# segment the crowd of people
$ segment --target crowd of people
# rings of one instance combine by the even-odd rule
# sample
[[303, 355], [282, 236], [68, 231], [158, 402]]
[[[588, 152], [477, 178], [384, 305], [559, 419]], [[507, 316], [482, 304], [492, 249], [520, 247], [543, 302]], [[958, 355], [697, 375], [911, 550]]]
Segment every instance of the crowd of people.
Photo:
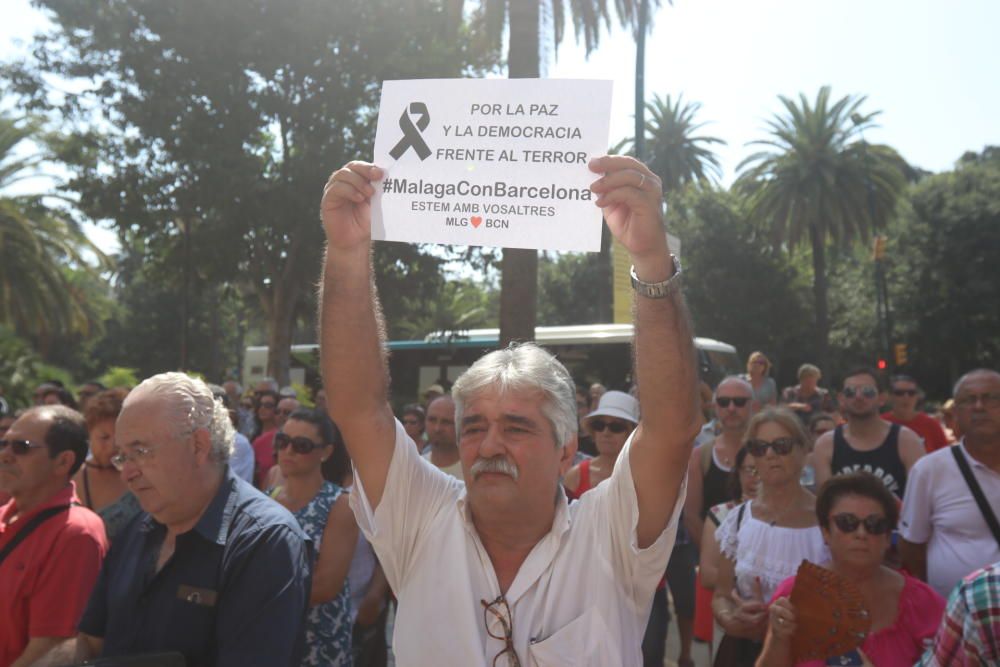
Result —
[[[671, 601], [679, 636], [678, 667], [694, 666], [694, 642], [710, 645], [714, 665], [988, 665], [1000, 660], [1000, 396], [1000, 372], [974, 369], [957, 380], [944, 422], [919, 410], [922, 393], [916, 379], [857, 368], [845, 372], [837, 389], [823, 388], [820, 368], [802, 364], [796, 385], [778, 391], [766, 354], [751, 353], [745, 372], [699, 388], [688, 321], [678, 287], [681, 271], [661, 232], [660, 185], [646, 166], [626, 157], [604, 157], [590, 165], [601, 176], [592, 187], [612, 232], [631, 253], [636, 294], [635, 386], [609, 390], [601, 383], [579, 384], [551, 354], [530, 342], [489, 353], [456, 380], [428, 386], [420, 401], [391, 410], [380, 307], [371, 274], [368, 206], [380, 169], [354, 162], [333, 174], [324, 192], [323, 221], [329, 244], [320, 296], [322, 388], [307, 397], [268, 378], [245, 390], [233, 379], [214, 386], [182, 373], [162, 373], [130, 388], [39, 386], [33, 405], [0, 413], [0, 618], [0, 666], [73, 665], [98, 657], [122, 665], [399, 665], [663, 665]], [[794, 640], [810, 609], [797, 609], [790, 598], [801, 562], [808, 561], [858, 586], [871, 627], [857, 648], [824, 661], [795, 661]]]

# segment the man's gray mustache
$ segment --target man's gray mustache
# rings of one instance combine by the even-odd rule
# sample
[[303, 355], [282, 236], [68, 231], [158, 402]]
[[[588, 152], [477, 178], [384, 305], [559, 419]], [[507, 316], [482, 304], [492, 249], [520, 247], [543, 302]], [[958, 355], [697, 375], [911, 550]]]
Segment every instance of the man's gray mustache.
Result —
[[519, 470], [515, 464], [502, 455], [489, 458], [478, 458], [473, 464], [470, 471], [474, 479], [483, 473], [496, 473], [508, 475], [516, 482], [519, 476]]

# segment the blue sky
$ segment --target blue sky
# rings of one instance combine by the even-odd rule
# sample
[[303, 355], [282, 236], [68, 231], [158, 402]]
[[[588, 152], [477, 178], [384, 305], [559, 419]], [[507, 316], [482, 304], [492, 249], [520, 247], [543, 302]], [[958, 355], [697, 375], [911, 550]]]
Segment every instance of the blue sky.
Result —
[[[1000, 50], [996, 45], [996, 29], [1000, 22], [1000, 3], [993, 0], [956, 0], [946, 3], [921, 0], [841, 0], [835, 3], [816, 0], [676, 0], [672, 7], [665, 2], [654, 16], [654, 32], [647, 40], [646, 95], [683, 94], [685, 99], [702, 103], [699, 119], [708, 123], [702, 132], [725, 139], [729, 145], [718, 150], [724, 171], [723, 182], [732, 182], [737, 164], [749, 153], [745, 143], [762, 137], [765, 120], [780, 109], [778, 94], [796, 96], [801, 92], [813, 99], [820, 86], [831, 85], [835, 96], [850, 94], [867, 95], [867, 110], [881, 110], [880, 127], [866, 138], [892, 145], [913, 165], [933, 171], [948, 170], [963, 152], [1000, 144]], [[588, 61], [570, 34], [547, 69], [550, 77], [614, 79], [615, 83], [611, 144], [632, 133], [635, 50], [631, 35], [615, 27]], [[3, 0], [5, 20], [0, 26], [0, 59], [13, 57], [45, 22], [26, 0]]]

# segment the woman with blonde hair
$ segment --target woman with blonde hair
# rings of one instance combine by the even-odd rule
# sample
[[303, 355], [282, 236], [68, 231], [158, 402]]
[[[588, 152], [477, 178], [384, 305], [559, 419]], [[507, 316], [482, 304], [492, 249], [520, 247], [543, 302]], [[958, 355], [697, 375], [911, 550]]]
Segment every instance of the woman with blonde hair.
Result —
[[802, 560], [820, 563], [829, 561], [829, 551], [825, 545], [815, 511], [815, 497], [801, 485], [800, 480], [810, 442], [798, 418], [789, 410], [782, 408], [767, 408], [750, 419], [744, 444], [757, 472], [758, 489], [756, 497], [731, 510], [715, 533], [723, 556], [720, 560], [712, 604], [715, 618], [725, 633], [715, 663], [717, 667], [753, 665], [759, 653], [768, 626], [767, 603], [780, 583], [795, 574]]
[[769, 376], [771, 363], [767, 356], [759, 351], [755, 351], [750, 354], [747, 364], [747, 372], [744, 377], [749, 381], [753, 389], [753, 397], [758, 409], [770, 406], [776, 405], [778, 396], [775, 380]]

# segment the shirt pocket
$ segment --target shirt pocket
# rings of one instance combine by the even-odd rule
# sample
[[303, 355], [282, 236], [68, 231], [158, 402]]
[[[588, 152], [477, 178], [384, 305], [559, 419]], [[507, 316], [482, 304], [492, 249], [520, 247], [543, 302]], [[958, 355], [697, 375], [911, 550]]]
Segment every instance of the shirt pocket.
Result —
[[624, 667], [619, 643], [610, 636], [605, 622], [598, 608], [590, 607], [582, 614], [543, 640], [530, 642], [528, 649], [528, 667]]

